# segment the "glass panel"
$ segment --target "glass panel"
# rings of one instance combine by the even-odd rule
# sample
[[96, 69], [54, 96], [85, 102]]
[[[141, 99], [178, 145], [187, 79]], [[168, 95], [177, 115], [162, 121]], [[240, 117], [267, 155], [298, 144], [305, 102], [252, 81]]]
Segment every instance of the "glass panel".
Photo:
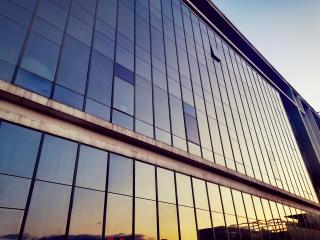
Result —
[[131, 84], [135, 85], [134, 77], [134, 73], [121, 65], [117, 63], [115, 65], [115, 75]]
[[158, 87], [155, 86], [154, 89], [154, 104], [155, 110], [154, 108], [155, 121], [155, 125], [160, 128], [167, 131], [170, 131], [169, 113], [168, 102], [168, 97], [167, 92], [164, 91]]
[[0, 17], [0, 27], [1, 31], [0, 46], [0, 58], [4, 60], [13, 64], [17, 63], [18, 59], [23, 43], [26, 33], [26, 29], [15, 23], [1, 16]]
[[159, 214], [159, 231], [160, 239], [177, 240], [179, 239], [178, 232], [177, 216], [176, 205], [159, 202], [158, 204]]
[[53, 81], [55, 74], [59, 53], [59, 46], [49, 41], [35, 33], [31, 33], [30, 37], [28, 41], [21, 65], [25, 69], [33, 73], [49, 80]]
[[133, 117], [129, 115], [116, 110], [113, 110], [112, 113], [112, 123], [114, 123], [120, 126], [128, 129], [133, 130]]
[[83, 107], [83, 96], [68, 89], [60, 86], [58, 85], [56, 85], [53, 97], [53, 99], [67, 105], [81, 110]]
[[86, 100], [85, 112], [97, 117], [98, 117], [107, 121], [110, 121], [110, 108], [104, 105], [92, 100], [88, 98]]
[[156, 207], [156, 203], [157, 202], [148, 200], [135, 198], [135, 203], [135, 239], [148, 239], [152, 240], [152, 239], [156, 240], [157, 238], [157, 222]]
[[12, 79], [14, 73], [15, 67], [15, 66], [7, 62], [3, 61], [0, 58], [0, 79], [4, 80], [2, 81], [10, 82]]
[[64, 41], [64, 45], [62, 49], [58, 75], [57, 82], [58, 83], [72, 90], [81, 94], [84, 94], [89, 60], [89, 47], [71, 37], [67, 35]]
[[175, 97], [171, 95], [170, 96], [170, 105], [171, 117], [172, 133], [183, 138], [185, 138], [185, 129], [183, 115], [182, 105], [182, 101]]
[[178, 198], [178, 204], [181, 205], [189, 206], [193, 206], [193, 199], [191, 185], [190, 177], [185, 175], [179, 174], [177, 172], [176, 177], [177, 190]]
[[250, 219], [256, 219], [255, 211], [254, 208], [252, 200], [251, 195], [244, 193], [243, 192], [243, 197], [246, 210], [247, 216]]
[[0, 129], [0, 172], [10, 174], [26, 177], [30, 177], [32, 176], [37, 155], [40, 142], [41, 133], [25, 128], [4, 122], [1, 122]]
[[222, 213], [212, 212], [211, 211], [213, 226], [214, 226], [215, 238], [217, 240], [223, 240], [228, 239], [226, 225], [225, 227], [225, 222], [224, 217]]
[[67, 28], [67, 33], [71, 35], [71, 36], [89, 46], [91, 45], [92, 35], [92, 28], [91, 28], [76, 18], [72, 16], [69, 16], [69, 18]]
[[161, 201], [171, 203], [176, 203], [175, 185], [174, 178], [174, 172], [165, 169], [159, 168], [157, 168], [157, 176], [158, 190], [158, 200]]
[[32, 30], [42, 36], [59, 45], [61, 45], [63, 37], [63, 32], [57, 28], [46, 21], [45, 21], [40, 18], [36, 17], [34, 22], [32, 26]]
[[120, 110], [131, 115], [133, 115], [134, 97], [134, 86], [131, 84], [119, 78], [115, 77], [114, 94], [114, 99], [113, 106], [119, 110]]
[[113, 27], [117, 26], [116, 25], [117, 3], [119, 1], [115, 0], [106, 0], [102, 1], [99, 1], [98, 11], [97, 12], [97, 16], [103, 20], [108, 24], [109, 24]]
[[78, 188], [76, 188], [73, 203], [71, 218], [70, 223], [69, 238], [86, 238], [88, 239], [101, 238], [103, 217], [104, 201], [105, 194], [102, 192]]
[[55, 4], [49, 1], [41, 1], [39, 5], [39, 8], [36, 14], [51, 24], [57, 27], [62, 30], [64, 30], [64, 25], [65, 27], [67, 15], [65, 11], [64, 11], [60, 8], [54, 5]]
[[113, 70], [113, 62], [111, 59], [107, 58], [95, 51], [93, 51], [91, 61], [91, 65], [88, 85], [87, 96], [97, 101], [107, 105], [111, 107], [112, 78]]
[[179, 206], [179, 212], [180, 228], [181, 240], [195, 240], [197, 239], [196, 222], [195, 223], [194, 209], [192, 208], [187, 207]]
[[83, 145], [81, 145], [79, 158], [78, 163], [77, 175], [76, 184], [77, 186], [95, 189], [103, 191], [105, 190], [106, 175], [107, 169], [107, 161], [108, 153], [104, 151], [98, 149]]
[[207, 182], [208, 191], [209, 199], [211, 211], [220, 212], [222, 213], [223, 212], [221, 200], [219, 188], [219, 186], [215, 184]]
[[200, 144], [198, 128], [197, 122], [196, 118], [194, 118], [187, 114], [185, 114], [185, 120], [187, 136], [188, 140], [194, 143], [199, 144]]
[[199, 240], [213, 240], [213, 229], [211, 224], [210, 213], [211, 212], [207, 211], [198, 209], [196, 211], [197, 220], [198, 232]]
[[63, 183], [71, 185], [73, 177], [77, 148], [77, 143], [73, 142], [60, 138], [49, 135], [45, 135], [43, 146], [41, 152], [40, 160], [37, 175], [37, 179], [45, 180], [55, 182]]
[[8, 240], [11, 239], [18, 239], [18, 236], [22, 219], [24, 211], [20, 210], [6, 209], [1, 209], [0, 207], [0, 239]]
[[131, 239], [132, 229], [132, 198], [130, 197], [114, 194], [108, 194], [107, 206], [106, 227], [106, 240], [112, 240], [117, 239], [115, 240], [126, 239]]
[[151, 165], [136, 161], [135, 164], [135, 196], [150, 199], [155, 200], [155, 194], [156, 196], [155, 189], [155, 167]]
[[232, 193], [234, 201], [235, 209], [236, 211], [236, 215], [239, 216], [246, 217], [246, 213], [244, 207], [242, 196], [242, 195], [240, 191], [234, 190], [232, 188]]
[[71, 187], [51, 183], [47, 183], [39, 181], [36, 181], [34, 188], [30, 206], [25, 228], [24, 236], [32, 239], [45, 238], [49, 238], [53, 236], [57, 239], [64, 239], [66, 222], [67, 221], [68, 209], [70, 198]]
[[200, 208], [202, 209], [209, 210], [207, 193], [206, 189], [206, 185], [204, 181], [194, 178], [192, 178], [193, 184], [193, 189], [194, 193], [195, 203], [196, 208]]
[[234, 215], [235, 214], [234, 209], [233, 201], [231, 193], [230, 188], [225, 187], [221, 186], [220, 187], [220, 188], [222, 199], [224, 210], [225, 213]]
[[139, 77], [136, 77], [136, 82], [135, 89], [136, 93], [135, 95], [136, 99], [135, 105], [136, 103], [136, 110], [135, 108], [136, 113], [135, 113], [137, 118], [151, 124], [153, 123], [152, 100], [152, 87], [151, 83]]
[[25, 208], [31, 180], [27, 179], [14, 177], [12, 176], [4, 175], [0, 174], [0, 207], [18, 208], [23, 209]]
[[109, 175], [109, 182], [108, 191], [111, 192], [132, 195], [133, 189], [132, 190], [133, 168], [133, 162], [131, 159], [118, 155], [114, 154], [110, 154]]

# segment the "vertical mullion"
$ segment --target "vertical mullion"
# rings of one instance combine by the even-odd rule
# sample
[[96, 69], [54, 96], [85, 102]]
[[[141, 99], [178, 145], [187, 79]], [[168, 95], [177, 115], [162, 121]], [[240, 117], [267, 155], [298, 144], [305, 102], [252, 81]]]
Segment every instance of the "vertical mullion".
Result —
[[23, 235], [29, 209], [31, 201], [31, 199], [35, 183], [35, 181], [39, 164], [41, 153], [42, 148], [45, 134], [43, 133], [42, 132], [36, 159], [35, 165], [32, 177], [29, 191], [27, 199], [24, 213], [18, 237], [19, 240], [23, 240]]
[[178, 232], [179, 240], [181, 240], [180, 222], [179, 209], [178, 198], [177, 185], [176, 176], [176, 172], [173, 172], [174, 176], [174, 182], [176, 202], [177, 218], [178, 228]]
[[159, 208], [158, 191], [158, 186], [157, 169], [159, 169], [155, 166], [154, 165], [155, 175], [155, 183], [156, 199], [156, 210], [157, 226], [157, 239], [160, 240], [160, 227], [159, 212]]
[[102, 232], [102, 238], [105, 239], [106, 239], [106, 235], [105, 237], [106, 231], [105, 232], [106, 227], [106, 221], [107, 211], [108, 201], [107, 203], [108, 197], [108, 185], [109, 177], [110, 161], [110, 157], [111, 153], [109, 152], [108, 151], [107, 164], [106, 174], [105, 187], [104, 205], [103, 214]]
[[197, 239], [199, 239], [198, 223], [197, 218], [197, 211], [196, 211], [197, 209], [195, 203], [194, 189], [193, 182], [193, 177], [189, 176], [188, 176], [191, 182], [191, 189], [192, 193], [193, 205], [194, 215], [196, 227], [197, 232], [196, 236], [197, 234]]

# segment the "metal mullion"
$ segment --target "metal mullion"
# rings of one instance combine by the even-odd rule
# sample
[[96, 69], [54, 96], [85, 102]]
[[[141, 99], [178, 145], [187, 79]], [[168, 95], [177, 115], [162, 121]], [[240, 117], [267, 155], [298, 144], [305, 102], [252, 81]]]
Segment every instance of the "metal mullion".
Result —
[[[270, 118], [272, 126], [271, 130], [272, 129], [273, 130], [275, 138], [277, 142], [278, 143], [274, 146], [279, 146], [275, 148], [278, 149], [280, 146], [280, 154], [278, 151], [278, 155], [281, 154], [282, 158], [286, 157], [283, 155], [283, 144], [280, 137], [279, 133], [275, 132], [276, 129], [278, 129], [278, 127], [276, 123], [274, 118]], [[262, 95], [264, 98], [264, 102], [265, 100], [269, 113], [273, 116], [275, 114], [271, 107], [272, 103], [270, 102], [269, 93], [267, 93], [267, 90], [265, 86], [261, 86], [260, 84], [262, 90], [263, 88], [266, 95]], [[285, 180], [286, 178], [287, 186], [290, 182], [291, 187], [293, 187], [293, 186], [290, 175], [288, 175], [287, 170], [288, 169], [286, 163], [284, 163], [284, 168], [280, 160], [280, 166], [281, 164], [283, 169]], [[289, 192], [291, 192], [290, 188], [288, 186]], [[267, 83], [261, 83], [262, 85]], [[294, 191], [293, 193], [295, 194]], [[287, 178], [288, 176], [288, 180]], [[287, 171], [284, 171], [285, 170]]]
[[52, 99], [54, 94], [57, 80], [60, 69], [60, 65], [63, 47], [64, 47], [65, 40], [67, 33], [67, 28], [69, 23], [69, 19], [71, 14], [70, 11], [71, 11], [71, 7], [73, 3], [74, 0], [70, 0], [69, 8], [67, 12], [66, 11], [67, 15], [66, 22], [63, 32], [63, 36], [60, 47], [59, 52], [54, 78], [52, 82], [52, 87], [50, 95], [50, 97], [48, 98]]
[[160, 240], [160, 228], [159, 211], [159, 202], [158, 197], [159, 199], [158, 194], [158, 184], [157, 169], [159, 169], [155, 166], [154, 165], [155, 177], [155, 184], [156, 200], [156, 210], [157, 226], [157, 239]]
[[224, 221], [224, 223], [226, 230], [225, 229], [228, 240], [231, 240], [229, 236], [229, 231], [228, 233], [227, 227], [226, 216], [224, 208], [225, 208], [224, 206], [222, 197], [220, 187], [222, 185], [217, 184], [219, 193], [218, 199], [219, 197], [220, 199], [222, 210], [223, 212], [222, 213]]
[[176, 201], [176, 205], [175, 203], [176, 207], [177, 220], [178, 228], [178, 234], [179, 240], [181, 240], [180, 222], [179, 210], [178, 199], [177, 184], [176, 177], [176, 173], [177, 172], [173, 171], [174, 177], [175, 193]]
[[36, 179], [37, 172], [39, 164], [42, 148], [44, 140], [45, 134], [42, 132], [36, 159], [35, 165], [32, 176], [30, 186], [26, 203], [23, 217], [21, 223], [20, 229], [18, 237], [18, 240], [22, 240], [24, 239], [23, 236], [24, 231], [28, 213], [29, 213], [29, 211], [31, 200], [32, 194], [33, 192]]
[[[90, 79], [91, 68], [93, 52], [93, 47], [95, 39], [96, 32], [96, 28], [97, 14], [99, 3], [100, 0], [96, 0], [96, 3], [94, 17], [94, 22], [92, 28], [92, 33], [90, 50], [89, 57], [89, 61], [87, 69], [87, 74], [85, 87], [84, 100], [82, 107], [82, 110], [85, 111], [87, 100], [87, 96]], [[85, 11], [87, 10], [82, 9]]]
[[193, 177], [189, 176], [188, 176], [191, 182], [191, 189], [192, 193], [193, 205], [194, 215], [195, 221], [196, 227], [195, 225], [197, 232], [197, 239], [200, 239], [199, 236], [198, 222], [197, 219], [197, 211], [196, 211], [197, 209], [195, 203], [194, 189], [193, 182]]
[[[41, 0], [37, 0], [37, 2], [34, 10], [32, 14], [32, 18], [31, 18], [29, 26], [28, 26], [26, 35], [24, 40], [22, 46], [17, 62], [15, 66], [15, 69], [11, 80], [10, 83], [14, 84], [17, 76], [18, 70], [20, 69], [22, 61], [27, 45], [28, 42], [32, 31], [31, 29], [32, 29], [36, 16], [39, 7], [40, 1]], [[12, 21], [11, 18], [10, 20]], [[19, 25], [21, 26], [20, 23]], [[13, 22], [15, 22], [14, 20]]]
[[72, 212], [74, 196], [76, 185], [75, 187], [76, 183], [77, 171], [79, 159], [81, 143], [77, 143], [77, 148], [76, 159], [74, 167], [74, 171], [72, 183], [71, 190], [70, 200], [69, 205], [67, 219], [66, 224], [65, 235], [64, 239], [68, 239], [68, 237], [70, 225], [71, 216]]
[[206, 181], [204, 181], [205, 183], [206, 192], [208, 205], [210, 217], [211, 228], [212, 228], [213, 239], [216, 239], [214, 228], [213, 223], [212, 217], [212, 213], [210, 203], [209, 193], [208, 190], [208, 185], [207, 187], [208, 182]]
[[109, 152], [108, 151], [107, 161], [106, 178], [105, 182], [104, 203], [103, 215], [102, 226], [102, 238], [105, 239], [106, 239], [105, 232], [106, 234], [106, 218], [107, 214], [108, 198], [108, 185], [109, 177], [110, 161], [110, 157], [111, 153]]
[[[232, 79], [230, 79], [231, 87], [232, 85], [232, 90], [234, 94], [234, 96], [236, 91], [240, 100], [240, 103], [236, 102], [236, 105], [238, 113], [240, 124], [241, 128], [240, 128], [245, 142], [245, 146], [247, 150], [250, 164], [252, 169], [253, 175], [255, 175], [254, 172], [251, 156], [249, 152], [248, 145], [247, 134], [245, 134], [243, 124], [244, 124], [239, 112], [239, 106], [242, 106], [243, 111], [245, 112], [241, 95], [238, 87], [236, 74], [235, 73], [235, 64], [233, 60], [232, 59], [229, 47], [228, 48], [228, 52], [227, 54], [229, 54], [231, 66], [233, 70], [234, 74], [234, 78], [235, 82], [233, 83], [232, 84]], [[251, 139], [250, 132], [248, 137], [250, 137]], [[240, 149], [242, 148], [239, 145]], [[245, 114], [244, 116], [246, 117]], [[247, 123], [247, 118], [246, 121]], [[224, 54], [226, 55], [226, 53]]]
[[135, 192], [135, 165], [136, 167], [135, 162], [135, 161], [136, 160], [132, 159], [133, 163], [132, 162], [133, 166], [132, 174], [133, 174], [132, 180], [133, 184], [131, 185], [133, 185], [132, 202], [132, 239], [135, 239], [135, 197], [136, 199]]

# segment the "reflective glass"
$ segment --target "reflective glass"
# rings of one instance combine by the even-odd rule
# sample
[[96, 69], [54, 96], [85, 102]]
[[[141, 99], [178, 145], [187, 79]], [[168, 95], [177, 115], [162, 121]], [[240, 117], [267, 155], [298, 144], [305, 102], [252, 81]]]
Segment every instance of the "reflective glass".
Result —
[[139, 77], [136, 77], [135, 91], [135, 113], [137, 118], [151, 124], [153, 123], [153, 116], [152, 107], [153, 109], [152, 102], [152, 87], [151, 83]]
[[18, 236], [23, 215], [24, 211], [21, 210], [5, 209], [0, 208], [0, 239], [8, 240], [11, 239], [18, 239]]
[[196, 144], [200, 144], [198, 128], [197, 122], [196, 118], [194, 118], [187, 114], [184, 115], [185, 119], [186, 128], [187, 136], [188, 140]]
[[159, 231], [160, 239], [164, 239], [177, 240], [179, 239], [178, 231], [177, 214], [177, 210], [176, 205], [159, 202], [158, 204], [159, 214]]
[[202, 209], [209, 210], [207, 193], [205, 181], [194, 178], [192, 178], [193, 187], [193, 191], [194, 195], [195, 203], [196, 208], [200, 208]]
[[30, 177], [32, 176], [36, 159], [40, 142], [41, 133], [25, 128], [15, 125], [4, 122], [1, 122], [0, 127], [0, 172], [3, 173], [16, 175], [26, 177]]
[[220, 212], [222, 213], [223, 211], [220, 194], [219, 187], [218, 185], [211, 183], [207, 183], [208, 192], [210, 205], [211, 211]]
[[95, 189], [103, 191], [105, 190], [106, 175], [107, 169], [107, 161], [108, 153], [104, 151], [92, 147], [81, 145], [78, 163], [76, 183], [77, 186]]
[[133, 162], [131, 159], [118, 155], [114, 154], [110, 154], [109, 173], [109, 177], [108, 184], [109, 182], [108, 191], [110, 192], [119, 193], [121, 194], [132, 195], [133, 190], [132, 188], [133, 176], [132, 178], [133, 172]]
[[115, 75], [131, 84], [135, 84], [134, 79], [134, 73], [121, 65], [117, 63], [115, 65], [115, 73], [114, 73]]
[[245, 209], [243, 203], [242, 195], [240, 191], [234, 190], [232, 188], [232, 194], [234, 201], [235, 209], [237, 217], [238, 216], [246, 217], [246, 214]]
[[195, 221], [194, 209], [192, 208], [187, 207], [179, 206], [179, 212], [180, 228], [181, 240], [196, 240], [197, 238], [196, 222]]
[[21, 178], [5, 175], [0, 174], [0, 207], [18, 208], [23, 209], [25, 208], [26, 203], [30, 185], [31, 181], [32, 180], [28, 179]]
[[32, 30], [40, 35], [45, 38], [59, 45], [61, 45], [63, 37], [63, 32], [54, 26], [38, 17], [36, 17], [32, 26]]
[[67, 16], [67, 13], [60, 8], [55, 5], [50, 1], [46, 0], [48, 1], [40, 1], [39, 7], [37, 13], [38, 17], [39, 16], [51, 24], [57, 27], [63, 31], [66, 23]]
[[75, 189], [75, 190], [71, 216], [69, 234], [69, 238], [101, 238], [103, 217], [104, 199], [105, 194], [102, 192], [78, 188]]
[[176, 177], [177, 190], [178, 198], [178, 204], [181, 205], [189, 206], [193, 206], [193, 199], [191, 185], [190, 177], [185, 175], [179, 174], [177, 172]]
[[120, 126], [128, 129], [133, 130], [133, 117], [129, 115], [116, 110], [113, 110], [112, 113], [112, 123], [114, 123]]
[[114, 99], [113, 104], [115, 108], [131, 115], [133, 115], [134, 97], [134, 86], [131, 84], [119, 78], [115, 77], [114, 90]]
[[76, 18], [72, 16], [69, 16], [69, 18], [67, 28], [67, 33], [69, 34], [76, 39], [89, 46], [91, 45], [92, 35], [92, 28], [91, 28]]
[[113, 69], [113, 61], [110, 59], [102, 55], [95, 51], [92, 52], [89, 79], [87, 92], [87, 96], [94, 100], [95, 100], [106, 105], [111, 106], [112, 81]]
[[114, 194], [109, 193], [107, 201], [106, 224], [106, 232], [105, 232], [107, 240], [111, 240], [118, 239], [116, 240], [125, 239], [131, 239], [132, 231], [132, 198], [130, 197]]
[[49, 238], [55, 235], [55, 239], [64, 239], [66, 225], [70, 198], [71, 187], [46, 182], [36, 181], [33, 192], [30, 206], [25, 228], [24, 233], [24, 237], [35, 239], [44, 238]]
[[135, 198], [135, 203], [135, 239], [157, 239], [157, 220], [156, 207], [156, 203], [157, 202], [148, 200]]
[[126, 68], [130, 70], [130, 71], [134, 71], [134, 55], [126, 49], [118, 45], [117, 44], [116, 51], [116, 62], [122, 65]]
[[166, 92], [160, 88], [155, 86], [154, 89], [154, 104], [155, 110], [154, 108], [155, 121], [155, 125], [160, 128], [167, 131], [170, 131], [169, 113], [168, 102], [168, 96], [167, 92]]
[[97, 16], [103, 20], [108, 24], [115, 28], [116, 24], [116, 20], [117, 20], [116, 16], [117, 10], [117, 0], [101, 0], [103, 1], [99, 1]]
[[61, 57], [58, 74], [57, 81], [61, 85], [81, 94], [84, 94], [89, 60], [89, 51], [90, 53], [89, 47], [77, 40], [67, 35], [66, 35], [63, 48], [62, 47]]
[[118, 31], [125, 35], [129, 38], [133, 40], [134, 40], [134, 12], [124, 4], [121, 2], [120, 1], [118, 8], [118, 20], [117, 25]]
[[154, 137], [153, 130], [153, 126], [152, 126], [149, 124], [142, 121], [140, 121], [137, 119], [136, 118], [135, 125], [135, 132], [140, 133], [148, 137], [154, 138], [152, 137]]
[[66, 88], [56, 85], [53, 97], [53, 99], [67, 105], [81, 110], [83, 106], [83, 102], [84, 100], [83, 96]]
[[32, 18], [32, 14], [24, 9], [15, 4], [10, 1], [6, 0], [2, 0], [4, 1], [1, 1], [0, 15], [4, 16], [11, 19], [16, 22], [26, 27], [28, 27], [31, 19]]
[[104, 105], [92, 100], [88, 98], [86, 100], [85, 112], [97, 117], [98, 117], [107, 121], [110, 121], [110, 108]]
[[137, 161], [135, 161], [135, 196], [138, 197], [155, 200], [156, 199], [155, 186], [155, 167], [151, 165], [147, 164]]
[[4, 80], [2, 81], [10, 82], [12, 79], [14, 72], [15, 66], [11, 64], [0, 59], [0, 79]]
[[0, 25], [2, 38], [1, 36], [0, 41], [0, 58], [4, 60], [13, 64], [17, 63], [18, 59], [22, 46], [26, 33], [26, 29], [11, 21], [1, 16], [0, 17]]
[[105, 37], [97, 31], [96, 30], [94, 37], [94, 41], [93, 48], [100, 53], [109, 58], [113, 59], [114, 57], [114, 47], [115, 43], [111, 40], [110, 39]]
[[212, 212], [211, 211], [212, 220], [214, 228], [215, 235], [215, 239], [219, 240], [223, 240], [228, 239], [226, 226], [225, 225], [224, 215], [222, 213]]
[[37, 175], [37, 179], [45, 180], [55, 182], [67, 184], [71, 185], [72, 183], [73, 176], [77, 150], [77, 143], [73, 142], [60, 138], [49, 135], [45, 135], [44, 141], [41, 153]]
[[213, 240], [213, 229], [211, 224], [210, 213], [211, 212], [207, 211], [198, 209], [196, 210], [197, 222], [199, 240]]
[[234, 215], [235, 214], [234, 209], [233, 201], [231, 193], [230, 188], [225, 187], [221, 186], [220, 185], [220, 189], [224, 211], [225, 213]]
[[31, 33], [24, 54], [21, 65], [21, 67], [39, 76], [49, 80], [53, 81], [55, 74], [59, 53], [60, 47], [35, 33]]
[[175, 185], [174, 178], [174, 172], [172, 171], [160, 168], [157, 168], [157, 179], [158, 187], [157, 185], [158, 195], [158, 200], [161, 201], [171, 203], [176, 203]]
[[171, 95], [170, 96], [170, 107], [171, 117], [172, 133], [183, 138], [185, 138], [185, 129], [183, 116], [182, 103], [179, 99]]

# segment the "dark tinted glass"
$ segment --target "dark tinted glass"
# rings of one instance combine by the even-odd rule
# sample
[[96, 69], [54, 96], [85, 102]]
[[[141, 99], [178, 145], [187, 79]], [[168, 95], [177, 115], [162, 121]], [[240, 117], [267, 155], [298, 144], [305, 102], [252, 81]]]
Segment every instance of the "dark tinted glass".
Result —
[[143, 199], [137, 199], [139, 198], [135, 199], [135, 238], [153, 239], [157, 239], [157, 222], [156, 207], [156, 203], [157, 202]]
[[82, 109], [83, 105], [83, 96], [66, 88], [56, 85], [53, 97], [53, 99], [58, 101], [69, 106], [79, 109]]
[[119, 155], [113, 154], [110, 155], [109, 176], [109, 181], [108, 191], [111, 192], [124, 194], [131, 195], [133, 190], [132, 188], [133, 176], [132, 178], [133, 172], [133, 161], [130, 159]]
[[48, 135], [46, 135], [44, 139], [43, 147], [42, 147], [39, 165], [37, 173], [37, 179], [45, 180], [67, 184], [72, 184], [77, 148], [77, 144], [73, 142], [60, 138]]
[[22, 46], [26, 33], [26, 29], [7, 19], [1, 16], [0, 17], [0, 25], [2, 38], [1, 36], [0, 41], [0, 58], [4, 60], [13, 64], [16, 64], [21, 50]]
[[18, 236], [22, 219], [24, 211], [20, 210], [8, 209], [1, 209], [0, 207], [0, 238], [3, 239], [18, 239]]
[[105, 187], [107, 167], [107, 161], [108, 153], [104, 151], [98, 149], [83, 145], [82, 144], [80, 148], [80, 152], [78, 164], [76, 183], [77, 186], [89, 188], [96, 189], [104, 191]]
[[106, 226], [106, 240], [121, 239], [131, 239], [132, 229], [132, 197], [130, 197], [114, 194], [108, 193], [107, 205]]
[[115, 75], [124, 80], [128, 82], [129, 83], [134, 84], [134, 73], [121, 65], [117, 63], [115, 65]]
[[136, 161], [135, 164], [135, 196], [138, 197], [155, 200], [156, 196], [155, 189], [155, 167], [151, 165]]
[[23, 209], [25, 208], [31, 180], [27, 179], [14, 177], [12, 176], [4, 175], [0, 174], [0, 207], [18, 208]]
[[89, 47], [77, 40], [67, 35], [66, 36], [63, 48], [62, 47], [61, 59], [59, 68], [59, 72], [57, 82], [58, 83], [72, 90], [81, 94], [84, 94], [87, 75], [88, 66], [89, 58]]
[[158, 208], [159, 210], [159, 231], [160, 239], [167, 239], [178, 240], [179, 238], [178, 234], [177, 213], [176, 205], [159, 202]]
[[78, 188], [76, 188], [73, 202], [72, 213], [70, 222], [69, 239], [74, 237], [79, 238], [84, 238], [91, 239], [101, 237], [102, 231], [103, 214], [104, 202], [104, 193], [96, 191]]
[[59, 46], [51, 42], [35, 33], [31, 33], [24, 55], [21, 65], [23, 68], [39, 76], [49, 80], [53, 81], [57, 64], [59, 53]]
[[197, 122], [196, 118], [193, 117], [187, 114], [185, 114], [185, 120], [187, 136], [188, 140], [194, 143], [198, 144], [200, 143], [199, 139], [199, 135]]
[[31, 177], [33, 173], [35, 163], [39, 147], [41, 134], [38, 132], [32, 130], [7, 123], [3, 121], [0, 126], [0, 171], [3, 173], [16, 175], [26, 177]]
[[134, 86], [131, 84], [121, 79], [116, 77], [115, 79], [114, 92], [114, 101], [113, 103], [114, 107], [121, 111], [122, 111], [131, 115], [133, 115], [134, 95]]
[[48, 238], [54, 235], [56, 239], [62, 239], [64, 238], [66, 222], [67, 221], [68, 209], [70, 198], [71, 187], [67, 186], [44, 182], [36, 181], [33, 192], [30, 206], [25, 228], [23, 236], [36, 239], [43, 238]]
[[28, 89], [37, 93], [41, 95], [49, 97], [51, 93], [52, 86], [52, 82], [36, 75], [30, 72], [20, 69], [18, 72], [15, 83], [16, 84], [24, 88]]
[[88, 85], [87, 96], [97, 101], [110, 106], [111, 104], [112, 81], [113, 67], [113, 61], [110, 59], [102, 55], [95, 51], [93, 51], [91, 62], [91, 67], [89, 81]]

